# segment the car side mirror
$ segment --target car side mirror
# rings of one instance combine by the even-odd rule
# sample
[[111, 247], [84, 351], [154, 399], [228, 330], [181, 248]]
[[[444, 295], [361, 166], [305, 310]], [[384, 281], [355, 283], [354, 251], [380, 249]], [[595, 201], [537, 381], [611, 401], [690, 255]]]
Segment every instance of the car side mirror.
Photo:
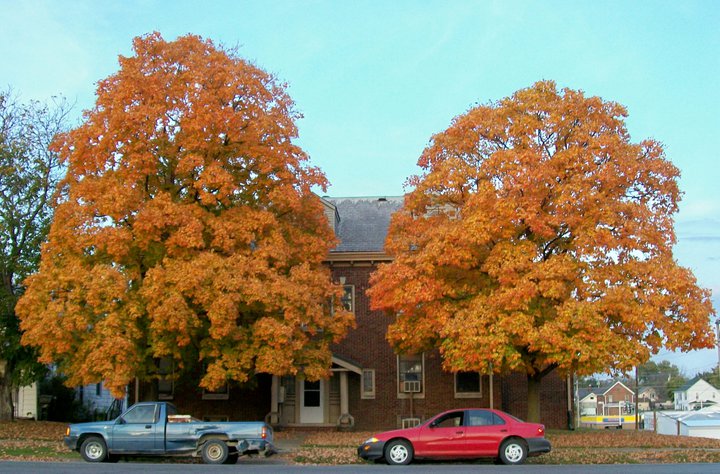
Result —
[[438, 425], [439, 424], [435, 421], [434, 421], [429, 424], [429, 428], [436, 428]]
[[115, 424], [117, 424], [121, 425], [126, 423], [126, 422], [122, 417], [118, 417], [115, 422]]

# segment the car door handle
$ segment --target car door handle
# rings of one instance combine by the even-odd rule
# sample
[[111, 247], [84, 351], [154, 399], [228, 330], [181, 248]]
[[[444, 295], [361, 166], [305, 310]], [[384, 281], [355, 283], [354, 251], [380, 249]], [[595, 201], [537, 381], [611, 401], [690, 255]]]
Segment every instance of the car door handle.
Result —
[[499, 431], [504, 433], [508, 431], [507, 429], [502, 429]]
[[147, 429], [151, 429], [152, 427], [152, 425], [145, 425], [146, 430]]
[[465, 433], [462, 431], [457, 431], [456, 434], [461, 435]]

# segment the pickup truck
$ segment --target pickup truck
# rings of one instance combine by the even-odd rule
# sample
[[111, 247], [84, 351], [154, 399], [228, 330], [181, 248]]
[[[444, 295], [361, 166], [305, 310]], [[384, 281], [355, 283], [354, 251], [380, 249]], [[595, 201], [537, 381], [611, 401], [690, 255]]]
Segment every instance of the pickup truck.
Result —
[[203, 422], [186, 415], [178, 415], [175, 406], [166, 402], [142, 402], [132, 406], [114, 420], [108, 421], [72, 424], [68, 427], [63, 441], [70, 450], [79, 451], [84, 460], [90, 462], [114, 462], [121, 456], [188, 456], [201, 457], [203, 462], [211, 464], [234, 464], [240, 455], [262, 453], [269, 455], [274, 453], [272, 428], [263, 422]]

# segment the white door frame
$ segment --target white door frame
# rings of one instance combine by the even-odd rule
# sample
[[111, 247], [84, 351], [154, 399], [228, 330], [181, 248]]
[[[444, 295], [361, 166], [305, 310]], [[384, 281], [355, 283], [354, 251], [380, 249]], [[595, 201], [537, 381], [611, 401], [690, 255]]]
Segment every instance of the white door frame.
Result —
[[[325, 422], [325, 402], [326, 384], [324, 379], [317, 382], [307, 382], [303, 378], [300, 381], [300, 423], [307, 424], [320, 424]], [[311, 406], [306, 406], [306, 391], [311, 395], [308, 400]], [[311, 386], [306, 389], [306, 383]], [[313, 387], [317, 383], [317, 388]]]

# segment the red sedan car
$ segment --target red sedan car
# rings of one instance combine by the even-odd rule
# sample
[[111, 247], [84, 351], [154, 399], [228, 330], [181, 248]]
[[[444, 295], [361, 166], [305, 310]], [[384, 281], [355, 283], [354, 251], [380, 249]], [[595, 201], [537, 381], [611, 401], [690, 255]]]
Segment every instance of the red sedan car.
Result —
[[365, 460], [379, 460], [384, 458], [390, 465], [402, 465], [410, 463], [415, 458], [452, 459], [495, 458], [506, 464], [522, 464], [528, 456], [534, 456], [552, 451], [550, 442], [546, 439], [544, 425], [524, 422], [502, 411], [487, 409], [457, 409], [441, 413], [423, 424], [413, 428], [383, 432], [367, 440], [358, 447], [358, 455]]

